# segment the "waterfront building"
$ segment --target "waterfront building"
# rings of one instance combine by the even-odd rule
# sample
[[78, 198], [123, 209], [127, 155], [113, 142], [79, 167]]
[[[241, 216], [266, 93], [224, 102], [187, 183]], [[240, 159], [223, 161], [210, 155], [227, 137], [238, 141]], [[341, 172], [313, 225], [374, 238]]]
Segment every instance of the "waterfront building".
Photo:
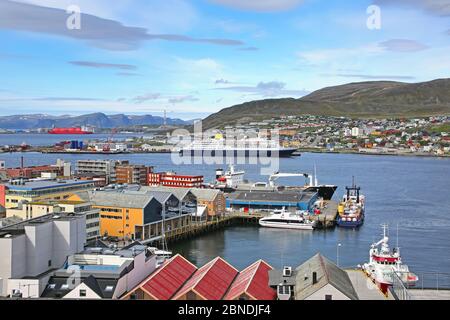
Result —
[[171, 187], [186, 188], [201, 187], [204, 181], [204, 176], [183, 175], [179, 175], [175, 173], [171, 172], [167, 172], [165, 173], [149, 173], [148, 178], [148, 185], [153, 186], [162, 186]]
[[180, 255], [177, 254], [165, 263], [135, 288], [121, 298], [124, 300], [170, 300], [175, 294], [194, 273], [198, 268]]
[[16, 180], [0, 185], [0, 205], [3, 205], [6, 209], [17, 207], [20, 202], [38, 202], [52, 200], [64, 200], [66, 199], [76, 192], [84, 190], [90, 190], [95, 188], [94, 182], [90, 181], [66, 180], [33, 180], [27, 181], [20, 179], [21, 180]]
[[225, 295], [228, 289], [239, 272], [227, 262], [220, 257], [218, 257], [197, 270], [192, 276], [180, 289], [172, 299], [175, 300], [221, 300]]
[[69, 256], [63, 267], [53, 272], [41, 296], [42, 298], [65, 299], [116, 299], [128, 292], [133, 290], [137, 286], [147, 277], [155, 271], [157, 264], [157, 257], [148, 247], [139, 243], [134, 243], [122, 249], [100, 248], [88, 248], [82, 252]]
[[235, 210], [242, 210], [246, 211], [257, 210], [270, 210], [286, 208], [286, 210], [294, 211], [299, 210], [310, 210], [318, 199], [318, 192], [302, 191], [236, 191], [227, 195], [226, 202], [226, 207]]
[[162, 236], [163, 224], [165, 227], [166, 231], [173, 230], [172, 231], [188, 226], [191, 220], [189, 215], [183, 214], [180, 210], [180, 202], [177, 197], [170, 193], [164, 192], [148, 192], [134, 191], [113, 190], [109, 191], [99, 191], [85, 192], [74, 195], [68, 200], [83, 201], [91, 202], [93, 207], [100, 210], [100, 234], [127, 240], [148, 240]]
[[277, 291], [278, 300], [359, 300], [358, 295], [347, 272], [337, 266], [329, 260], [320, 254], [317, 254], [311, 258], [294, 270], [290, 267], [284, 267], [283, 270], [273, 270], [269, 271], [269, 285]]
[[62, 266], [69, 255], [82, 251], [86, 242], [86, 221], [84, 215], [65, 214], [61, 213], [57, 215], [50, 214], [8, 226], [0, 229], [0, 277], [2, 284], [0, 288], [0, 296], [16, 295], [20, 294], [24, 298], [29, 297], [38, 298], [42, 292], [49, 277], [49, 272]]
[[226, 200], [223, 192], [219, 190], [211, 189], [195, 188], [190, 189], [197, 199], [197, 203], [199, 207], [205, 207], [205, 215], [208, 217], [216, 217], [224, 215], [226, 211]]
[[33, 166], [25, 167], [23, 164], [23, 157], [21, 167], [16, 168], [12, 168], [0, 167], [0, 172], [4, 173], [7, 179], [15, 179], [24, 178], [29, 179], [41, 177], [42, 173], [53, 173], [59, 177], [71, 177], [71, 163], [60, 159], [57, 160], [56, 164], [52, 165]]
[[188, 188], [166, 187], [161, 186], [157, 187], [143, 187], [139, 190], [156, 191], [163, 191], [173, 193], [181, 201], [184, 208], [186, 208], [186, 204], [192, 203], [196, 203], [197, 211], [196, 215], [203, 214], [207, 217], [215, 217], [224, 215], [226, 210], [226, 200], [223, 192], [219, 190], [214, 189], [198, 188]]
[[223, 299], [226, 300], [276, 300], [276, 291], [268, 286], [269, 280], [269, 271], [274, 269], [263, 260], [259, 260], [240, 272], [231, 285]]
[[121, 164], [116, 166], [116, 184], [129, 184], [148, 185], [148, 180], [149, 174], [152, 172], [153, 168], [142, 165]]
[[107, 181], [106, 182], [107, 184], [116, 182], [116, 166], [121, 165], [128, 165], [129, 163], [128, 161], [110, 160], [77, 160], [77, 167], [76, 174], [101, 174], [105, 176]]

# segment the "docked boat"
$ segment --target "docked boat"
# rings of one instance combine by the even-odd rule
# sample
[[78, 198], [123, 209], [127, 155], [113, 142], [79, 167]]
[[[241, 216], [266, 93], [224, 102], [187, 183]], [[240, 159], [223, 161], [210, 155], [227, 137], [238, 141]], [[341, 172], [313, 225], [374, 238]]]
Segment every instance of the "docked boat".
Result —
[[382, 291], [386, 293], [389, 287], [393, 285], [394, 277], [397, 276], [407, 287], [414, 286], [419, 279], [417, 275], [409, 271], [409, 267], [402, 262], [400, 251], [398, 247], [391, 250], [388, 243], [389, 239], [386, 234], [387, 226], [383, 225], [383, 238], [376, 243], [372, 244], [369, 253], [369, 262], [364, 264], [362, 267], [363, 271], [377, 284]]
[[309, 230], [313, 230], [315, 227], [315, 223], [305, 218], [304, 214], [297, 212], [289, 212], [284, 210], [273, 212], [267, 217], [265, 217], [259, 220], [259, 224], [263, 227], [277, 228], [284, 229]]
[[[241, 191], [245, 191], [247, 190], [252, 192], [263, 191], [294, 191], [317, 192], [319, 197], [325, 200], [331, 200], [337, 188], [337, 185], [331, 185], [319, 184], [317, 178], [317, 174], [301, 173], [283, 173], [277, 172], [271, 175], [268, 182], [260, 182], [252, 183], [247, 181], [244, 177], [246, 171], [236, 170], [234, 166], [230, 165], [229, 169], [225, 171], [222, 169], [216, 169], [216, 179], [214, 183], [210, 185], [210, 187], [222, 190], [226, 192]], [[280, 178], [304, 178], [308, 181], [304, 185], [290, 186], [279, 186], [275, 184], [275, 181]]]
[[365, 196], [360, 194], [360, 189], [354, 183], [352, 187], [346, 187], [346, 193], [343, 197], [342, 201], [338, 204], [338, 214], [336, 219], [336, 223], [339, 227], [356, 228], [360, 226], [364, 223], [365, 211]]
[[92, 134], [94, 133], [92, 129], [87, 127], [70, 127], [68, 128], [53, 128], [47, 132], [50, 134], [59, 135], [85, 135]]
[[234, 140], [221, 138], [196, 140], [191, 143], [184, 146], [179, 149], [179, 153], [183, 156], [200, 157], [290, 157], [298, 149], [282, 147], [277, 141], [258, 138], [250, 138]]

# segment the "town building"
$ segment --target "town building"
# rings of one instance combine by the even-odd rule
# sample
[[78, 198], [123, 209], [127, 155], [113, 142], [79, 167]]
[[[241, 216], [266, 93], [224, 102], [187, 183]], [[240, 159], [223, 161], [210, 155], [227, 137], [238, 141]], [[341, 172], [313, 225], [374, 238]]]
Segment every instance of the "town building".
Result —
[[239, 273], [236, 269], [227, 262], [221, 258], [218, 257], [197, 270], [192, 276], [180, 289], [172, 299], [175, 300], [220, 300], [224, 297], [233, 281]]
[[0, 184], [0, 205], [4, 206], [6, 209], [17, 207], [20, 202], [38, 202], [52, 200], [64, 200], [76, 192], [84, 190], [90, 190], [95, 188], [95, 184], [91, 181], [67, 180], [30, 180], [28, 181], [21, 179], [19, 180], [14, 180], [8, 183]]
[[86, 221], [84, 215], [66, 214], [61, 213], [57, 215], [50, 214], [8, 226], [0, 229], [0, 277], [2, 284], [0, 288], [0, 296], [9, 296], [21, 294], [22, 297], [39, 297], [45, 287], [51, 271], [62, 266], [69, 255], [82, 251], [86, 242]]
[[100, 231], [102, 235], [128, 240], [148, 240], [162, 236], [163, 225], [166, 230], [175, 230], [185, 227], [190, 223], [191, 217], [187, 214], [183, 214], [182, 208], [177, 197], [170, 193], [164, 192], [149, 192], [114, 190], [112, 191], [96, 191], [80, 193], [72, 196], [69, 200], [92, 202], [92, 206], [100, 210]]
[[175, 173], [171, 172], [165, 173], [149, 173], [148, 180], [148, 185], [153, 186], [160, 186], [173, 187], [186, 188], [201, 187], [204, 180], [204, 176], [183, 175], [179, 175]]
[[148, 185], [148, 179], [149, 175], [152, 171], [152, 167], [149, 167], [142, 165], [121, 164], [116, 166], [116, 184], [129, 184]]
[[192, 188], [191, 191], [197, 199], [197, 204], [198, 208], [205, 208], [204, 214], [208, 217], [214, 217], [223, 216], [226, 211], [226, 200], [223, 192], [219, 190], [212, 189], [196, 188]]
[[27, 220], [39, 217], [44, 215], [51, 214], [57, 215], [61, 213], [68, 214], [72, 213], [78, 215], [84, 215], [86, 219], [86, 239], [89, 240], [100, 237], [100, 215], [98, 209], [93, 209], [89, 202], [75, 201], [59, 200], [61, 201], [52, 201], [25, 203], [19, 203], [18, 207], [7, 209], [6, 214], [7, 218], [15, 218], [21, 221]]
[[198, 268], [180, 255], [176, 255], [165, 263], [141, 283], [122, 298], [124, 300], [170, 300], [175, 294], [194, 273]]
[[0, 171], [3, 172], [8, 179], [15, 179], [24, 178], [29, 179], [41, 177], [42, 173], [53, 173], [59, 177], [71, 177], [71, 164], [60, 159], [57, 160], [56, 164], [52, 165], [33, 166], [25, 167], [23, 164], [23, 156], [22, 158], [22, 163], [21, 167], [15, 168], [6, 168], [4, 162], [2, 167], [0, 167]]
[[259, 260], [240, 272], [231, 285], [223, 299], [226, 300], [276, 300], [276, 291], [269, 287], [269, 271], [274, 269], [271, 266], [262, 260]]
[[129, 163], [128, 161], [110, 160], [77, 160], [77, 167], [76, 174], [101, 174], [105, 176], [107, 181], [105, 182], [108, 184], [112, 183], [116, 183], [116, 166], [121, 165], [128, 165]]
[[100, 248], [88, 248], [83, 252], [72, 255], [68, 257], [66, 262], [62, 268], [54, 271], [45, 288], [41, 296], [42, 298], [59, 299], [117, 299], [126, 293], [131, 291], [143, 281], [148, 275], [153, 273], [157, 266], [157, 256], [146, 246], [139, 243], [134, 243], [122, 249]]
[[277, 290], [277, 295], [279, 300], [359, 300], [358, 295], [347, 272], [341, 269], [329, 260], [320, 254], [317, 254], [294, 270], [290, 267], [286, 267], [282, 270], [273, 270], [269, 271], [269, 286]]

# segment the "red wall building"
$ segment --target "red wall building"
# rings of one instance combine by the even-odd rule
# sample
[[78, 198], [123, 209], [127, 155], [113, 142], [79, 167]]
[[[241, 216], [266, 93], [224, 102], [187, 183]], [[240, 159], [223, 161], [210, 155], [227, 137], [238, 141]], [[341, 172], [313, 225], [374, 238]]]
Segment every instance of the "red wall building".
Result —
[[186, 188], [201, 187], [204, 180], [203, 176], [179, 175], [173, 173], [167, 172], [169, 173], [149, 173], [148, 178], [148, 184], [151, 186], [160, 186], [173, 187]]

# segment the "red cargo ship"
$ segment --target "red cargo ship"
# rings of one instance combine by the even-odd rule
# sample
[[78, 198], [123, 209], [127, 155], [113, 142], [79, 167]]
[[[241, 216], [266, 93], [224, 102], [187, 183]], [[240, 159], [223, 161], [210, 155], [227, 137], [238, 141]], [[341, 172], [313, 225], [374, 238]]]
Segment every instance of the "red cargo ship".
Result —
[[93, 131], [85, 128], [75, 127], [71, 127], [73, 128], [54, 128], [47, 132], [50, 134], [70, 135], [78, 135], [93, 134]]

